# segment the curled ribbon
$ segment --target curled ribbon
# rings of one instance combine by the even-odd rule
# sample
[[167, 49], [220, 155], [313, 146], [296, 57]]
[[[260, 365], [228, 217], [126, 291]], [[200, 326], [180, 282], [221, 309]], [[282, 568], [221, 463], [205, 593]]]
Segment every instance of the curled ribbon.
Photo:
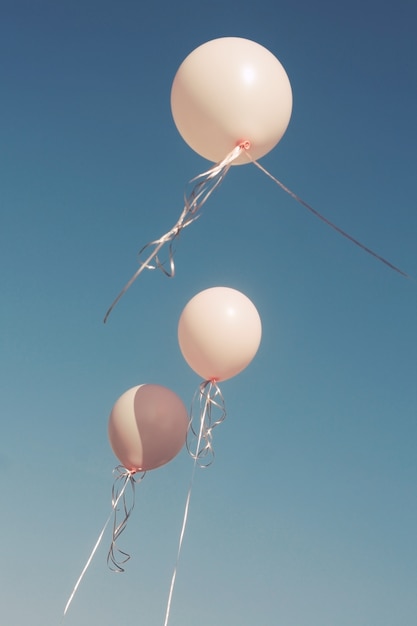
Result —
[[[195, 183], [191, 193], [184, 196], [184, 208], [175, 225], [167, 232], [159, 238], [146, 244], [139, 252], [139, 257], [147, 257], [140, 264], [137, 270], [115, 299], [109, 308], [104, 318], [105, 324], [113, 309], [122, 297], [142, 272], [146, 269], [160, 269], [167, 277], [173, 277], [175, 273], [174, 254], [173, 244], [184, 228], [188, 226], [200, 216], [198, 212], [210, 196], [223, 180], [232, 164], [248, 146], [247, 141], [237, 146], [221, 161], [205, 172], [192, 179], [189, 184]], [[169, 270], [165, 268], [165, 262], [160, 260], [160, 250], [168, 243]]]
[[209, 380], [202, 382], [194, 395], [190, 415], [190, 422], [186, 440], [187, 449], [190, 455], [197, 463], [201, 467], [207, 467], [212, 464], [214, 457], [214, 451], [212, 443], [213, 435], [213, 429], [224, 421], [226, 417], [226, 412], [224, 399], [221, 391], [215, 380]]
[[[130, 471], [119, 464], [113, 471], [116, 476], [112, 489], [112, 510], [104, 525], [81, 573], [70, 595], [65, 607], [61, 621], [62, 623], [80, 584], [101, 542], [110, 520], [114, 517], [112, 539], [107, 559], [110, 569], [117, 572], [124, 572], [122, 565], [131, 557], [116, 547], [116, 541], [125, 528], [135, 503], [135, 485], [144, 478], [146, 471], [136, 478], [134, 477], [135, 471]], [[124, 516], [122, 522], [117, 523], [118, 504], [122, 500]], [[128, 506], [125, 492], [128, 485], [131, 487], [132, 501]], [[123, 558], [118, 560], [116, 557], [116, 552], [120, 553]]]
[[[192, 179], [189, 183], [196, 183], [189, 195], [185, 195], [185, 201], [183, 210], [175, 225], [166, 233], [159, 238], [146, 244], [139, 252], [139, 258], [146, 257], [140, 264], [137, 270], [110, 306], [104, 318], [105, 324], [113, 309], [122, 297], [142, 272], [146, 269], [160, 269], [167, 277], [173, 277], [175, 273], [174, 254], [173, 244], [184, 228], [188, 226], [200, 216], [198, 212], [212, 193], [221, 183], [235, 160], [244, 152], [248, 159], [283, 190], [315, 216], [351, 242], [396, 272], [407, 278], [410, 276], [399, 268], [350, 235], [325, 217], [282, 183], [254, 159], [249, 153], [250, 141], [244, 141], [237, 146], [221, 161], [205, 172]], [[160, 261], [160, 250], [168, 243], [168, 270], [165, 266], [167, 261]]]
[[[130, 559], [130, 555], [117, 547], [116, 542], [126, 527], [127, 523], [135, 504], [135, 485], [143, 480], [146, 471], [136, 478], [133, 472], [126, 470], [123, 466], [119, 465], [113, 471], [116, 476], [112, 489], [112, 505], [114, 513], [113, 518], [113, 526], [112, 539], [107, 558], [107, 564], [112, 571], [119, 573], [124, 572], [123, 565]], [[118, 513], [120, 509], [116, 508], [120, 500], [122, 504], [123, 519], [118, 523]], [[131, 500], [128, 505], [126, 486], [130, 485]]]

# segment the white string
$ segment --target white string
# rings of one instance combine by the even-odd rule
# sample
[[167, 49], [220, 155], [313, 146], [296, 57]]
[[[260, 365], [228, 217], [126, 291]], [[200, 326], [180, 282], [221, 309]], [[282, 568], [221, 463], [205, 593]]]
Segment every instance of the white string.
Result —
[[120, 499], [123, 495], [130, 478], [131, 473], [127, 473], [125, 483], [116, 500], [112, 504], [112, 511], [109, 516], [102, 530], [82, 571], [66, 604], [60, 624], [62, 623], [71, 603], [84, 576], [99, 546], [101, 542], [106, 529], [109, 523], [113, 516], [115, 510]]
[[245, 154], [250, 161], [284, 191], [300, 204], [303, 206], [315, 216], [341, 235], [366, 252], [396, 272], [407, 278], [411, 277], [402, 270], [380, 255], [375, 252], [332, 222], [287, 187], [267, 170], [257, 161], [253, 159], [249, 151], [246, 148]]
[[[170, 586], [164, 623], [164, 626], [168, 626], [169, 619], [173, 594], [178, 568], [183, 541], [188, 518], [189, 507], [197, 463], [197, 454], [194, 459], [190, 483], [186, 500], [183, 520], [179, 540], [176, 560]], [[201, 417], [199, 435], [197, 449], [199, 449], [203, 433], [205, 418], [207, 409], [210, 402], [209, 394], [206, 398], [205, 405]]]

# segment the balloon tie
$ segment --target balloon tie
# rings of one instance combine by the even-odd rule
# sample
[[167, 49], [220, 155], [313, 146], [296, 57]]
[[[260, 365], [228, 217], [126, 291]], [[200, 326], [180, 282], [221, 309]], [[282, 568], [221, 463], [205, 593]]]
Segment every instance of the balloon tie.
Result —
[[[197, 463], [201, 467], [207, 467], [211, 465], [214, 459], [214, 451], [212, 443], [213, 435], [213, 429], [224, 421], [226, 417], [226, 411], [224, 399], [220, 389], [215, 380], [202, 381], [194, 395], [190, 415], [190, 422], [188, 431], [186, 444], [189, 454]], [[196, 414], [198, 414], [198, 427], [195, 426]]]
[[[65, 606], [61, 622], [62, 623], [83, 578], [101, 542], [110, 520], [114, 517], [112, 540], [111, 545], [107, 559], [107, 563], [110, 560], [117, 569], [113, 569], [113, 571], [123, 571], [119, 563], [114, 556], [116, 547], [115, 542], [125, 528], [128, 519], [133, 509], [134, 501], [135, 484], [140, 482], [145, 475], [145, 471], [138, 479], [134, 478], [135, 471], [131, 471], [119, 465], [112, 471], [116, 476], [112, 489], [112, 510], [107, 519], [100, 533], [83, 569], [73, 589]], [[116, 518], [118, 510], [118, 505], [120, 500], [122, 500], [124, 513], [125, 517], [121, 523], [117, 524]], [[128, 485], [130, 485], [133, 496], [132, 504], [128, 507], [125, 496], [125, 491]], [[122, 551], [118, 550], [123, 556], [122, 565], [131, 557]]]
[[[226, 415], [225, 407], [223, 397], [219, 388], [214, 380], [209, 380], [201, 383], [194, 396], [192, 406], [198, 401], [200, 418], [198, 431], [193, 427], [193, 406], [191, 410], [189, 430], [197, 440], [195, 452], [191, 452], [189, 439], [187, 435], [187, 449], [194, 461], [192, 471], [189, 487], [186, 500], [182, 525], [178, 544], [177, 555], [170, 586], [164, 623], [164, 626], [168, 626], [172, 601], [182, 547], [188, 518], [191, 495], [197, 464], [201, 467], [206, 467], [213, 462], [214, 453], [211, 442], [212, 438], [211, 432], [215, 426], [219, 424], [225, 419]], [[220, 410], [220, 416], [213, 422], [213, 409]], [[209, 455], [213, 458], [206, 464], [201, 461]], [[202, 441], [205, 442], [203, 447]]]
[[[246, 142], [241, 142], [222, 160], [209, 169], [190, 180], [189, 184], [195, 183], [190, 193], [184, 195], [184, 207], [179, 218], [173, 227], [159, 238], [144, 245], [138, 253], [139, 259], [145, 257], [134, 274], [115, 299], [109, 308], [104, 318], [105, 324], [113, 309], [126, 292], [145, 269], [159, 269], [168, 277], [175, 276], [174, 249], [173, 245], [183, 229], [200, 217], [198, 213], [209, 197], [224, 179], [232, 164], [240, 155], [245, 148]], [[160, 251], [168, 243], [168, 267], [166, 267], [167, 261], [160, 261]]]
[[407, 278], [410, 278], [410, 276], [393, 264], [353, 237], [329, 220], [301, 198], [282, 183], [251, 156], [249, 151], [246, 148], [245, 153], [248, 159], [259, 169], [265, 174], [283, 190], [316, 217], [325, 223], [341, 235], [372, 256], [396, 272]]

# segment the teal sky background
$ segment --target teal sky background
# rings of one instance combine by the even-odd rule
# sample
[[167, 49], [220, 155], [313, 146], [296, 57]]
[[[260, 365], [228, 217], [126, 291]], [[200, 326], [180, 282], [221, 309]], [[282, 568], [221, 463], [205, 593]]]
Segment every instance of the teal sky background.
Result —
[[[129, 387], [148, 382], [169, 386], [189, 406], [199, 380], [183, 360], [177, 342], [177, 321], [186, 302], [202, 289], [222, 285], [239, 289], [255, 303], [263, 322], [263, 340], [256, 358], [243, 373], [222, 384], [228, 419], [214, 432], [215, 461], [211, 469], [197, 471], [169, 626], [414, 626], [417, 622], [417, 287], [416, 147], [417, 143], [417, 7], [411, 0], [354, 0], [350, 3], [262, 0], [200, 3], [188, 2], [0, 0], [0, 247], [1, 269], [0, 344], [1, 432], [0, 443], [1, 535], [0, 616], [6, 626], [58, 626], [71, 590], [110, 511], [112, 469], [117, 463], [107, 440], [107, 419], [114, 402]], [[205, 205], [202, 217], [182, 233], [176, 249], [176, 277], [171, 280], [156, 272], [143, 273], [103, 325], [105, 311], [137, 266], [137, 250], [172, 227], [180, 214], [186, 182], [209, 166], [181, 140], [170, 112], [170, 85], [181, 62], [198, 45], [220, 36], [243, 36], [262, 44], [281, 60], [293, 85], [294, 107], [289, 129], [277, 147], [260, 163], [320, 212], [413, 277], [406, 280], [325, 226], [251, 165], [235, 167]], [[149, 473], [138, 488], [136, 506], [120, 545], [132, 555], [124, 574], [112, 574], [105, 563], [110, 537], [107, 533], [63, 622], [64, 626], [162, 625], [193, 462], [184, 450], [171, 464]]]

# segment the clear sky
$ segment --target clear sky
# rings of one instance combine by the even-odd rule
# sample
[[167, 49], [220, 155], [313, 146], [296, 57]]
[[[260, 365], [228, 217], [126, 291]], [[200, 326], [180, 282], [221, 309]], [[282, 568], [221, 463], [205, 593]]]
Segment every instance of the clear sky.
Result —
[[[0, 245], [1, 267], [0, 344], [1, 427], [0, 447], [1, 519], [0, 617], [7, 626], [58, 626], [69, 594], [109, 513], [114, 457], [107, 439], [107, 419], [113, 403], [128, 387], [147, 382], [168, 386], [188, 405], [200, 380], [182, 359], [177, 340], [177, 320], [190, 297], [208, 287], [223, 285], [239, 289], [255, 303], [263, 322], [263, 340], [255, 360], [242, 374], [222, 384], [228, 419], [215, 432], [215, 464], [197, 473], [171, 613], [170, 626], [414, 626], [417, 622], [417, 389], [417, 215], [416, 211], [417, 79], [416, 5], [410, 0], [354, 0], [348, 3], [273, 0], [212, 2], [107, 0], [1, 0], [0, 5]], [[286, 67], [294, 93], [294, 112], [286, 136], [261, 164], [327, 217], [414, 277], [406, 280], [323, 225], [250, 164], [234, 168], [206, 205], [201, 219], [183, 232], [177, 246], [175, 279], [151, 271], [141, 276], [103, 326], [103, 314], [136, 267], [139, 247], [170, 229], [181, 211], [185, 184], [209, 165], [183, 142], [171, 118], [170, 91], [175, 72], [188, 53], [209, 39], [229, 35], [251, 38], [271, 50]], [[132, 557], [124, 574], [112, 574], [105, 565], [110, 536], [106, 535], [64, 620], [65, 626], [162, 625], [192, 464], [185, 450], [172, 463], [147, 475], [137, 492], [137, 503], [122, 543]]]

